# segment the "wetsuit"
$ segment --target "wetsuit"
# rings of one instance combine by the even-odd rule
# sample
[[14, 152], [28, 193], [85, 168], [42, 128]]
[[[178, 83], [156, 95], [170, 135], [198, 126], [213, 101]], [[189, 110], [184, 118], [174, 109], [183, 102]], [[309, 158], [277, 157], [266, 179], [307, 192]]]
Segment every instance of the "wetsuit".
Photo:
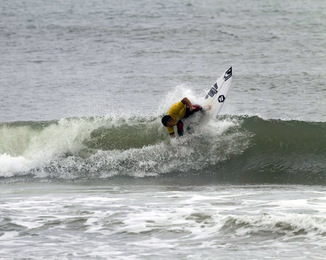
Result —
[[[180, 101], [180, 102], [173, 104], [169, 111], [168, 110], [168, 115], [172, 117], [174, 121], [174, 125], [178, 125], [177, 126], [178, 135], [181, 136], [183, 135], [183, 123], [181, 120], [188, 117], [194, 113], [202, 109], [201, 106], [197, 105], [193, 105], [193, 109], [194, 108], [191, 112], [189, 109], [186, 105]], [[172, 127], [167, 127], [167, 129], [170, 135], [173, 135], [174, 133], [174, 128]]]

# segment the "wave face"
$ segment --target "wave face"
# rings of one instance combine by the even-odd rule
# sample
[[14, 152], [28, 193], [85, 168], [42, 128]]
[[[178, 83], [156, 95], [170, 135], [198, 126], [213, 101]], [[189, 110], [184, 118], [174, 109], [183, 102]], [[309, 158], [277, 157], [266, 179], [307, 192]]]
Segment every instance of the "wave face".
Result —
[[114, 118], [95, 117], [87, 118], [72, 118], [43, 122], [16, 122], [0, 124], [0, 176], [2, 181], [65, 180], [75, 180], [79, 181], [110, 178], [118, 176], [146, 177], [154, 176], [177, 179], [198, 180], [218, 183], [222, 182], [231, 184], [260, 183], [326, 184], [325, 170], [326, 166], [326, 123], [273, 120], [265, 120], [258, 117], [232, 116], [224, 116], [216, 120], [205, 121], [195, 117], [190, 121], [184, 121], [187, 128], [185, 135], [181, 138], [170, 139], [159, 118], [152, 117]]

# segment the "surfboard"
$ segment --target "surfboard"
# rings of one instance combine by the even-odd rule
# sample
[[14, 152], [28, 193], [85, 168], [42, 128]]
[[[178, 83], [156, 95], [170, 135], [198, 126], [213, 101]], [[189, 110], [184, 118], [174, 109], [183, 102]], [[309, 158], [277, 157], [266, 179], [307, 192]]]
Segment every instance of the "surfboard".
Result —
[[211, 116], [215, 116], [216, 117], [222, 108], [224, 104], [228, 94], [231, 85], [232, 79], [232, 67], [231, 67], [223, 73], [216, 81], [210, 89], [205, 96], [205, 99], [203, 103], [203, 107]]

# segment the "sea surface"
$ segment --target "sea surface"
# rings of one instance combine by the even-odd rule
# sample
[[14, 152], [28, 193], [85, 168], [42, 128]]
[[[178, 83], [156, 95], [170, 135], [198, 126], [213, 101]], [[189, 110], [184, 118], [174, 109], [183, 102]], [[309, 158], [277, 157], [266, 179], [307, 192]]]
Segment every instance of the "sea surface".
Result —
[[[0, 1], [0, 259], [246, 259], [324, 259], [326, 250], [326, 0], [219, 0], [138, 0], [66, 0]], [[180, 138], [170, 139], [160, 120], [172, 104], [187, 96], [194, 104], [200, 104], [213, 83], [229, 66], [233, 66], [233, 80], [229, 94], [219, 115], [205, 120], [198, 114], [184, 121], [186, 134]]]

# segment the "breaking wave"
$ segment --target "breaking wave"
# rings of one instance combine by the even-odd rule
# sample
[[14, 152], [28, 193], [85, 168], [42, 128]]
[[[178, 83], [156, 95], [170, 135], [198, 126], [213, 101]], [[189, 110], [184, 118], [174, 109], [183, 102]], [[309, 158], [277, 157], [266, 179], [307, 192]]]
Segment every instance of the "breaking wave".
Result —
[[35, 122], [13, 122], [0, 124], [0, 178], [1, 182], [45, 180], [84, 180], [105, 179], [120, 176], [143, 177], [153, 176], [166, 178], [199, 179], [217, 183], [224, 182], [233, 184], [254, 183], [326, 184], [325, 170], [326, 166], [326, 123], [318, 122], [267, 120], [258, 117], [236, 116], [223, 116], [218, 119], [199, 123], [201, 119], [196, 118], [184, 123], [188, 127], [185, 135], [181, 138], [170, 139], [157, 117], [108, 118], [104, 117], [67, 118], [57, 121]]

